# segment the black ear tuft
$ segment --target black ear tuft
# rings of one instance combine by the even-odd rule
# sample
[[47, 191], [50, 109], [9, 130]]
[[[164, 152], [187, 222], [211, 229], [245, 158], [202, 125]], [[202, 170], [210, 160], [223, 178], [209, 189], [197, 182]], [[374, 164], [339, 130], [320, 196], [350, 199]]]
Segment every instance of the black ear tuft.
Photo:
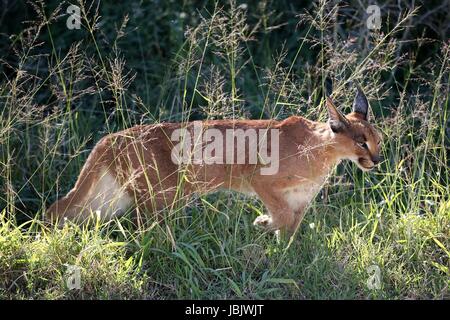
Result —
[[328, 75], [325, 80], [325, 90], [326, 96], [331, 96], [333, 91], [333, 84], [332, 80]]
[[354, 99], [353, 104], [353, 111], [358, 113], [362, 115], [364, 119], [364, 120], [368, 121], [368, 108], [369, 106], [368, 101], [360, 86], [358, 84], [357, 87], [357, 93]]

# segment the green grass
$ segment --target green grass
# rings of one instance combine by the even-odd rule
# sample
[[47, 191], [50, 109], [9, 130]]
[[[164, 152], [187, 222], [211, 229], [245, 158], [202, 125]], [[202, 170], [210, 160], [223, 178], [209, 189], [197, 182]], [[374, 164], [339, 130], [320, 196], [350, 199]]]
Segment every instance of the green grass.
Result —
[[[8, 41], [12, 54], [3, 58], [0, 88], [0, 299], [228, 299], [233, 298], [262, 299], [450, 299], [450, 273], [449, 120], [450, 47], [435, 34], [433, 40], [422, 38], [423, 16], [439, 7], [390, 9], [384, 12], [382, 32], [368, 32], [357, 0], [342, 8], [320, 2], [308, 7], [308, 15], [297, 16], [304, 9], [282, 2], [248, 3], [247, 10], [234, 3], [205, 1], [204, 7], [189, 2], [156, 4], [133, 1], [126, 5], [101, 4], [97, 18], [95, 6], [83, 10], [83, 28], [77, 32], [65, 29], [65, 17], [50, 18], [55, 6], [36, 3], [35, 21], [23, 27]], [[301, 227], [291, 241], [278, 241], [274, 235], [255, 229], [251, 221], [265, 210], [260, 201], [229, 191], [192, 198], [186, 206], [167, 212], [165, 222], [133, 228], [126, 217], [104, 224], [96, 223], [84, 228], [69, 224], [60, 229], [42, 224], [44, 208], [71, 188], [91, 148], [104, 135], [136, 124], [211, 118], [284, 118], [294, 113], [325, 122], [327, 112], [319, 106], [325, 77], [334, 79], [333, 97], [342, 111], [349, 111], [354, 92], [351, 82], [361, 83], [370, 101], [375, 125], [384, 133], [383, 153], [385, 160], [376, 172], [364, 173], [348, 162], [338, 166], [327, 184], [310, 206]], [[68, 265], [81, 267], [81, 288], [71, 290], [67, 287]], [[381, 272], [380, 287], [369, 288], [370, 266], [377, 266]], [[353, 44], [346, 39], [357, 36]], [[440, 21], [436, 15], [433, 26]]]

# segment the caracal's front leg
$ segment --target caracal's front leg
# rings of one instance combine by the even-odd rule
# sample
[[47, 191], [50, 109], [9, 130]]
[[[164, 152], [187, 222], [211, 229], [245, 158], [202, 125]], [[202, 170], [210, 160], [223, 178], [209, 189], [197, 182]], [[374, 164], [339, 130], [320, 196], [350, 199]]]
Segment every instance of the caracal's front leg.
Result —
[[294, 211], [291, 209], [280, 191], [275, 190], [267, 186], [253, 185], [253, 189], [269, 211], [269, 215], [263, 215], [256, 218], [253, 224], [264, 228], [271, 231], [281, 230], [286, 231], [290, 230], [295, 221]]

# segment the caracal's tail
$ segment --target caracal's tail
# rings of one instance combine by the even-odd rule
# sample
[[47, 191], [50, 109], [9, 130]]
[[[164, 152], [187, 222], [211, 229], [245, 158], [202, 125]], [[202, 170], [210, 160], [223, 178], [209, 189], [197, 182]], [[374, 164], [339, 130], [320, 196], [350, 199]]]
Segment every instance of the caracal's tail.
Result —
[[113, 154], [110, 143], [111, 139], [102, 139], [93, 149], [81, 171], [74, 187], [68, 194], [51, 205], [48, 209], [46, 213], [47, 218], [52, 222], [63, 223], [65, 219], [71, 220], [80, 223], [85, 222], [93, 214], [99, 215], [103, 219], [109, 219], [116, 215], [124, 213], [131, 204], [132, 198], [125, 189], [119, 183], [112, 167], [114, 162]]

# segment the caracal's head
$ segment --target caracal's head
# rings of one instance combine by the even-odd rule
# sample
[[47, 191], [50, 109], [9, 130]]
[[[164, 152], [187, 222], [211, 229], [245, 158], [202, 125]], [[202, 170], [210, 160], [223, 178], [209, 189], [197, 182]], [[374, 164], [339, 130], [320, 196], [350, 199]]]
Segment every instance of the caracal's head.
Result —
[[330, 98], [327, 98], [326, 104], [329, 112], [329, 125], [331, 129], [335, 134], [336, 146], [341, 158], [353, 161], [358, 167], [364, 171], [368, 171], [374, 168], [381, 160], [380, 154], [381, 138], [381, 134], [369, 122], [368, 109], [369, 105], [366, 97], [358, 86], [357, 94], [354, 99], [352, 112], [347, 115], [343, 115], [336, 107]]

